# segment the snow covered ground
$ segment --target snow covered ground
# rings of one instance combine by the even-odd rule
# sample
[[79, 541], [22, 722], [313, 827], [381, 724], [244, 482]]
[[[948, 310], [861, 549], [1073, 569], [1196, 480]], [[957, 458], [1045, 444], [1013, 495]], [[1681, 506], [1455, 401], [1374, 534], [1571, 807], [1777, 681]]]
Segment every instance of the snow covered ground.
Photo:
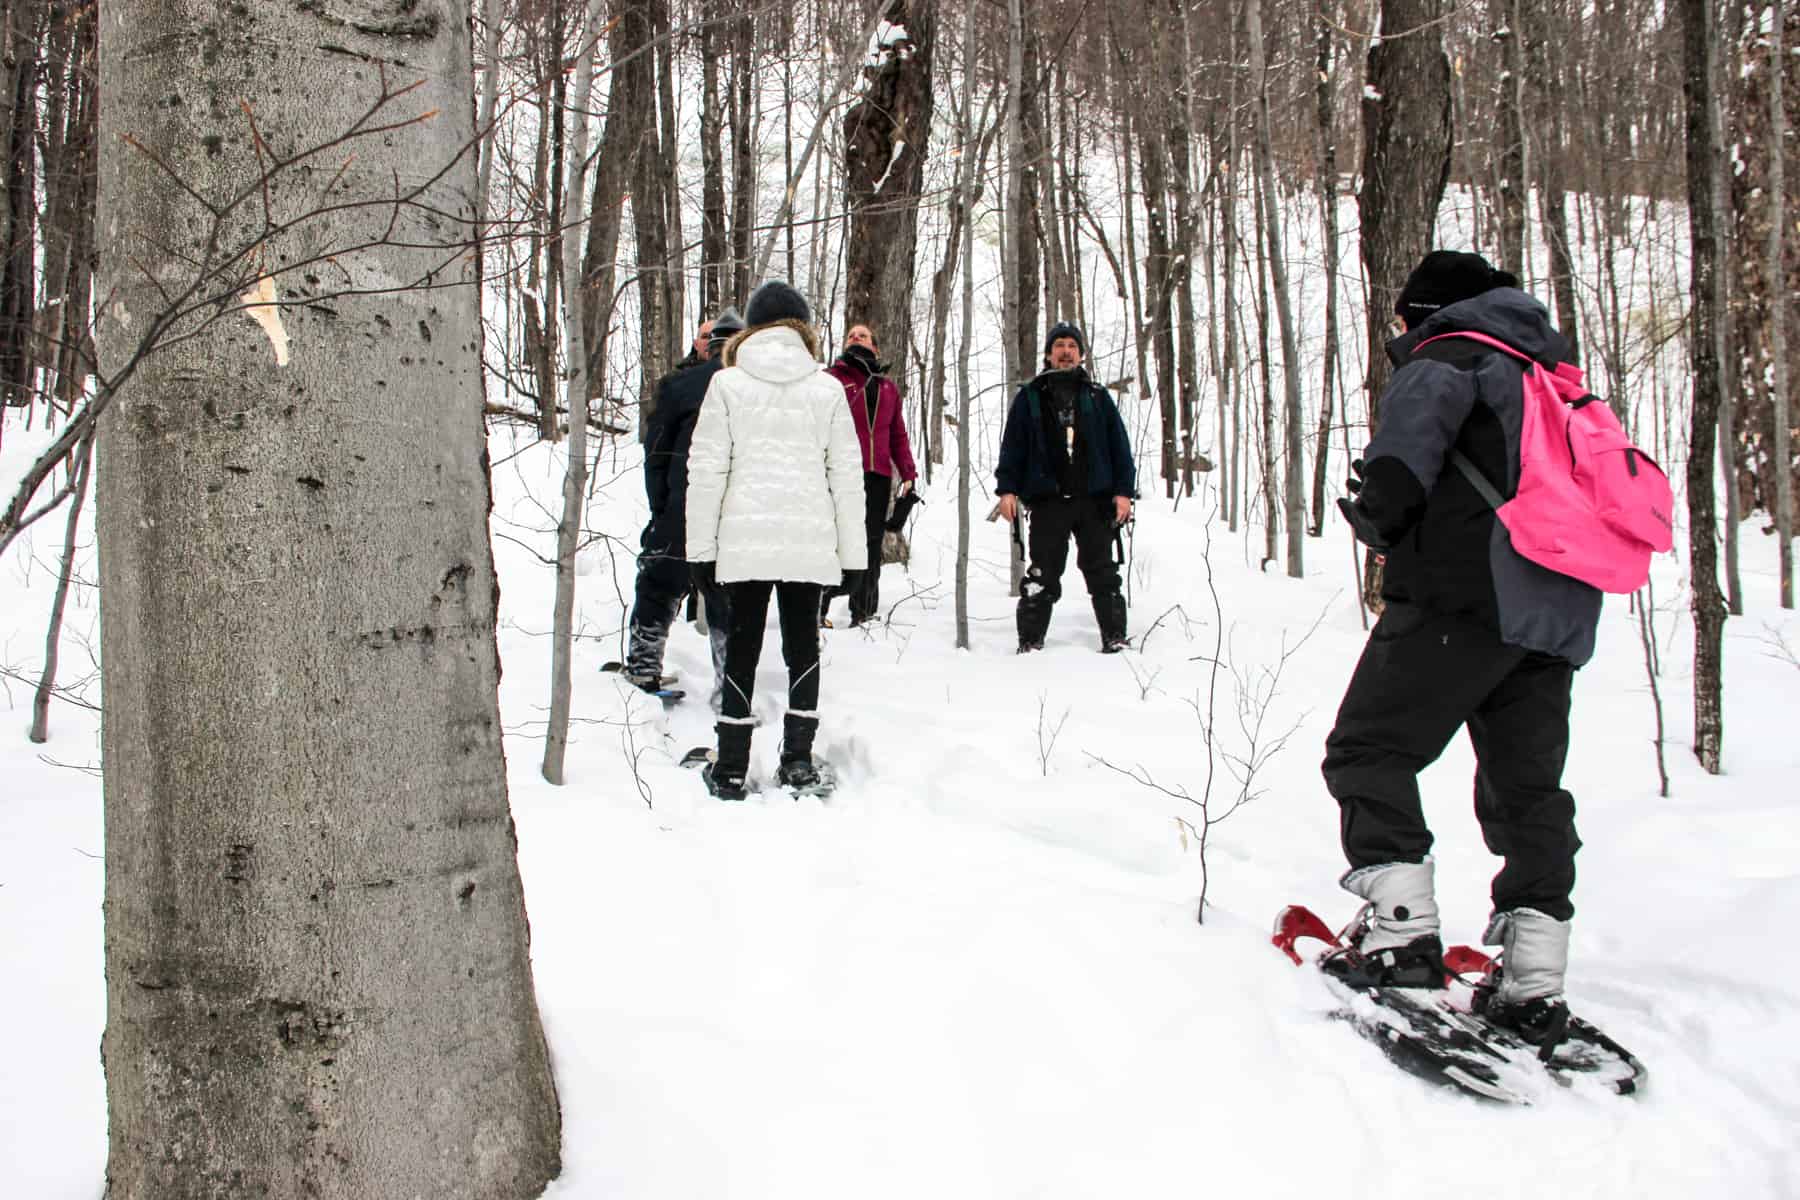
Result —
[[[1156, 627], [1140, 652], [1105, 658], [1073, 567], [1043, 655], [1015, 658], [1003, 527], [977, 524], [970, 652], [953, 650], [954, 501], [943, 473], [920, 512], [910, 571], [886, 568], [881, 627], [826, 633], [821, 746], [844, 780], [829, 802], [766, 796], [720, 805], [675, 760], [712, 737], [703, 699], [666, 712], [595, 669], [618, 655], [642, 499], [631, 446], [604, 464], [592, 522], [626, 541], [593, 545], [583, 561], [575, 734], [563, 789], [537, 775], [548, 672], [551, 576], [531, 553], [548, 551], [554, 454], [494, 432], [507, 746], [539, 990], [565, 1114], [565, 1172], [551, 1196], [646, 1198], [1368, 1196], [1449, 1189], [1496, 1197], [1800, 1196], [1800, 960], [1783, 950], [1800, 902], [1800, 753], [1793, 717], [1800, 670], [1776, 645], [1800, 646], [1800, 620], [1775, 608], [1772, 541], [1745, 524], [1747, 615], [1726, 626], [1726, 776], [1707, 778], [1688, 753], [1691, 632], [1676, 558], [1658, 564], [1656, 596], [1673, 795], [1657, 797], [1643, 653], [1626, 603], [1609, 599], [1598, 658], [1578, 676], [1570, 768], [1584, 838], [1570, 999], [1646, 1060], [1652, 1085], [1632, 1100], [1557, 1092], [1529, 1110], [1489, 1108], [1402, 1076], [1327, 1014], [1327, 991], [1267, 945], [1273, 912], [1294, 900], [1344, 920], [1335, 810], [1318, 777], [1323, 738], [1363, 640], [1343, 528], [1308, 544], [1310, 578], [1297, 582], [1255, 569], [1262, 535], [1211, 528], [1222, 624], [1207, 597], [1207, 500], [1142, 505], [1131, 570], [1134, 634]], [[97, 714], [59, 703], [46, 747], [26, 742], [30, 687], [0, 680], [0, 1024], [10, 1032], [0, 1088], [0, 1196], [81, 1200], [100, 1194], [104, 1163], [101, 801]], [[1264, 692], [1284, 649], [1292, 649], [1267, 710], [1259, 796], [1212, 831], [1208, 921], [1197, 925], [1199, 810], [1098, 761], [1198, 794], [1207, 769], [1199, 722], [1218, 636], [1251, 688]], [[1478, 938], [1492, 869], [1470, 813], [1471, 756], [1460, 741], [1425, 777], [1449, 941]], [[62, 525], [52, 518], [0, 564], [0, 665], [35, 672]], [[756, 765], [771, 770], [784, 689], [773, 631], [759, 681]], [[681, 625], [668, 664], [701, 692], [709, 669], [701, 635]], [[71, 615], [65, 677], [92, 670], [80, 640], [97, 641], [93, 593]], [[1215, 691], [1222, 751], [1244, 751], [1228, 675]], [[42, 436], [7, 428], [0, 481], [15, 479]]]

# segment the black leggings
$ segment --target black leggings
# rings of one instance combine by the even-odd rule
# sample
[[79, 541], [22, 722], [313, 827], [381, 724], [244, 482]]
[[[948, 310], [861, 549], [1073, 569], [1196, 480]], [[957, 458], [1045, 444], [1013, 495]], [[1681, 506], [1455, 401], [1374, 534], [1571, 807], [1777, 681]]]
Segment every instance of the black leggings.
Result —
[[788, 708], [790, 715], [816, 719], [819, 690], [819, 640], [818, 617], [822, 586], [811, 582], [742, 581], [725, 584], [731, 621], [725, 656], [725, 685], [721, 713], [723, 724], [750, 724], [756, 672], [762, 649], [771, 592], [777, 599], [783, 655], [789, 678]]

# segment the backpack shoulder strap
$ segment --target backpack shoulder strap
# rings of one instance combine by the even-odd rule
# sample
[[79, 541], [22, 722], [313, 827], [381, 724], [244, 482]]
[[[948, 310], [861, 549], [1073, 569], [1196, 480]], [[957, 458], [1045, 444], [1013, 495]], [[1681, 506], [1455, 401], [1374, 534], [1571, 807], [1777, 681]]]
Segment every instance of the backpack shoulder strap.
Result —
[[1497, 511], [1506, 501], [1485, 474], [1460, 450], [1452, 450], [1451, 460], [1458, 470], [1489, 506]]

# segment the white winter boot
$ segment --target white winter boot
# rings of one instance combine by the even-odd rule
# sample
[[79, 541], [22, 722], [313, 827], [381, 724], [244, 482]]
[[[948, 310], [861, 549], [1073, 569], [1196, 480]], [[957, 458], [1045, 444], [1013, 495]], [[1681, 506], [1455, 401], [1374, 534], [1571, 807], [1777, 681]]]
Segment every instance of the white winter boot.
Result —
[[1434, 894], [1434, 861], [1428, 855], [1423, 862], [1378, 864], [1347, 872], [1339, 885], [1368, 902], [1351, 927], [1349, 946], [1322, 959], [1321, 968], [1354, 987], [1406, 986], [1443, 988], [1444, 984], [1439, 916]]
[[1483, 937], [1484, 944], [1501, 946], [1500, 962], [1477, 992], [1476, 1007], [1490, 1022], [1512, 1030], [1533, 1044], [1560, 1041], [1569, 1018], [1562, 994], [1567, 965], [1571, 925], [1529, 907], [1494, 914]]

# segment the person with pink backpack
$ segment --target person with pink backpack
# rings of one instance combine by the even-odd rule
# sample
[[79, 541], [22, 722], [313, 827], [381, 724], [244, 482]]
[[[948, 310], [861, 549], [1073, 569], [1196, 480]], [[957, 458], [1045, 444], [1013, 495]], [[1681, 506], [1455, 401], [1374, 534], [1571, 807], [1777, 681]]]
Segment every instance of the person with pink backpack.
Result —
[[1383, 556], [1382, 610], [1340, 705], [1321, 769], [1340, 810], [1341, 840], [1350, 868], [1339, 883], [1365, 902], [1348, 945], [1321, 965], [1353, 986], [1445, 986], [1431, 847], [1416, 777], [1465, 726], [1477, 759], [1473, 801], [1485, 842], [1505, 862], [1490, 886], [1493, 912], [1484, 940], [1502, 947], [1498, 970], [1477, 993], [1487, 1018], [1532, 1040], [1554, 1039], [1569, 1020], [1563, 995], [1578, 847], [1573, 798], [1563, 786], [1573, 674], [1593, 653], [1603, 591], [1639, 587], [1652, 550], [1667, 549], [1667, 481], [1582, 388], [1566, 342], [1544, 307], [1478, 254], [1434, 250], [1411, 272], [1395, 307], [1405, 331], [1388, 345], [1396, 371], [1380, 402], [1378, 427], [1339, 505], [1360, 540]]

